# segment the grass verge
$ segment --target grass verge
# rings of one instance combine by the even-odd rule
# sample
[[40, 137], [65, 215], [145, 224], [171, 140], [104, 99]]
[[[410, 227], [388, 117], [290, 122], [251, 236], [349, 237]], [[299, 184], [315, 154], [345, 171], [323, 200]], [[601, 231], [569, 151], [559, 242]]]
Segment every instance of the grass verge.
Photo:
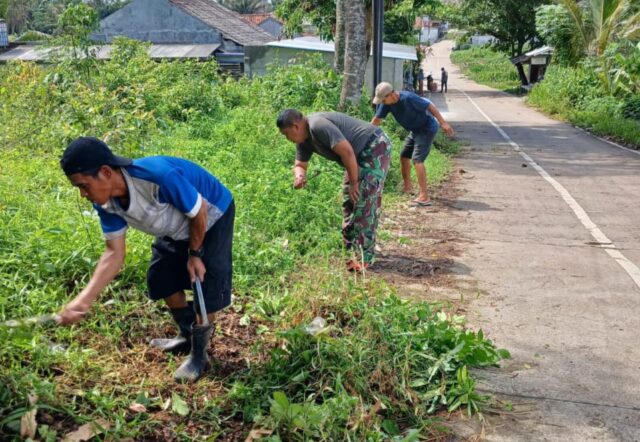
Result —
[[566, 121], [595, 133], [617, 141], [636, 149], [640, 149], [640, 120], [636, 119], [625, 118], [622, 112], [623, 102], [609, 95], [605, 95], [601, 90], [599, 80], [591, 70], [581, 66], [574, 68], [555, 66], [551, 66], [547, 72], [545, 80], [537, 84], [527, 97], [527, 103], [547, 113], [556, 118]]
[[[0, 79], [0, 139], [4, 143], [0, 155], [0, 245], [5, 252], [0, 258], [0, 271], [5, 295], [0, 298], [0, 321], [53, 312], [85, 285], [103, 247], [96, 216], [59, 171], [58, 158], [65, 141], [83, 133], [108, 138], [118, 153], [134, 156], [161, 154], [190, 158], [213, 172], [232, 190], [238, 207], [234, 245], [235, 302], [216, 322], [213, 371], [196, 385], [174, 385], [171, 374], [182, 360], [147, 348], [147, 338], [173, 334], [173, 328], [164, 309], [145, 300], [145, 275], [151, 239], [134, 231], [128, 234], [127, 264], [84, 322], [65, 329], [49, 325], [15, 328], [0, 326], [0, 439], [19, 440], [20, 433], [51, 442], [88, 423], [100, 423], [100, 437], [116, 440], [244, 440], [252, 430], [270, 440], [364, 440], [415, 439], [438, 431], [437, 415], [461, 408], [477, 412], [485, 399], [478, 394], [466, 367], [493, 365], [508, 355], [478, 333], [464, 329], [463, 319], [443, 314], [437, 304], [403, 302], [385, 282], [344, 274], [340, 249], [340, 169], [316, 158], [312, 167], [323, 172], [302, 191], [292, 191], [290, 170], [294, 148], [275, 129], [276, 112], [287, 106], [312, 111], [335, 108], [340, 81], [327, 66], [314, 63], [275, 69], [270, 76], [252, 81], [220, 78], [213, 64], [153, 63], [143, 50], [128, 47], [125, 59], [104, 63], [87, 80], [68, 66], [7, 65]], [[432, 183], [444, 179], [449, 167], [448, 151], [456, 147], [440, 140], [442, 151], [433, 151], [428, 164]], [[402, 135], [390, 130], [397, 156]], [[399, 178], [396, 165], [387, 181], [391, 189]], [[313, 330], [307, 328], [317, 316], [326, 321]]]
[[520, 82], [518, 78], [516, 70], [505, 54], [483, 47], [478, 47], [469, 49], [454, 51], [450, 54], [452, 62], [459, 66], [462, 72], [468, 77], [474, 81], [506, 92], [516, 94], [520, 93]]

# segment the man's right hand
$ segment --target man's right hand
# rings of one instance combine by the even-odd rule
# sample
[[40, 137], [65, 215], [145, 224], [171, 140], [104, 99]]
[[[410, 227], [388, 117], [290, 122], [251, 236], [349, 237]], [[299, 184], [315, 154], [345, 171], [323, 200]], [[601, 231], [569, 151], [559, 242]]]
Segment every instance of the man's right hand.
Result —
[[300, 189], [304, 187], [306, 184], [306, 176], [303, 174], [298, 174], [296, 175], [295, 175], [293, 187], [296, 189]]
[[441, 127], [443, 131], [447, 136], [451, 137], [454, 135], [454, 131], [450, 124], [446, 122], [441, 123]]
[[60, 312], [59, 317], [58, 323], [62, 325], [70, 325], [78, 322], [84, 319], [89, 309], [90, 305], [78, 299], [75, 299], [66, 305], [64, 309]]

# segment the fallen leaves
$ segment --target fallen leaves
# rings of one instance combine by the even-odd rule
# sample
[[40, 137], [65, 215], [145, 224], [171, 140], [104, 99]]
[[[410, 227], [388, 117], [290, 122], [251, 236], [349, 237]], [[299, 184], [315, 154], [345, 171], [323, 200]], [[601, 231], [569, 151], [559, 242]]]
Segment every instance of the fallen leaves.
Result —
[[63, 442], [80, 442], [87, 441], [96, 436], [106, 431], [110, 428], [110, 424], [106, 420], [102, 419], [97, 419], [96, 421], [85, 424], [81, 426], [76, 430], [67, 434], [63, 439]]
[[135, 413], [145, 413], [147, 412], [147, 408], [142, 404], [135, 402], [131, 404], [128, 406], [129, 410]]
[[28, 438], [34, 438], [36, 435], [37, 424], [36, 420], [37, 408], [34, 408], [24, 414], [21, 418], [20, 427], [20, 436], [25, 439]]
[[172, 411], [179, 415], [184, 417], [188, 415], [190, 411], [188, 406], [186, 402], [176, 393], [172, 393], [172, 399], [171, 397], [172, 405]]
[[273, 432], [274, 430], [260, 428], [256, 429], [252, 429], [248, 435], [244, 442], [253, 442], [261, 439], [264, 437], [270, 436]]

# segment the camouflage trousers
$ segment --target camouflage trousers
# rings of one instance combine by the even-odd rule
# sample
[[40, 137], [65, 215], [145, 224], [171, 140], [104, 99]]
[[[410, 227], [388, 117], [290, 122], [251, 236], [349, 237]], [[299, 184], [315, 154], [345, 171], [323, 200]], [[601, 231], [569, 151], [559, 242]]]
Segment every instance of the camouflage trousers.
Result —
[[343, 239], [346, 249], [356, 254], [356, 258], [360, 261], [371, 264], [374, 260], [376, 231], [380, 213], [383, 188], [390, 164], [391, 143], [382, 131], [378, 136], [361, 151], [357, 158], [359, 170], [359, 187], [360, 197], [355, 205], [349, 197], [349, 178], [346, 172], [343, 182], [343, 222], [342, 229]]

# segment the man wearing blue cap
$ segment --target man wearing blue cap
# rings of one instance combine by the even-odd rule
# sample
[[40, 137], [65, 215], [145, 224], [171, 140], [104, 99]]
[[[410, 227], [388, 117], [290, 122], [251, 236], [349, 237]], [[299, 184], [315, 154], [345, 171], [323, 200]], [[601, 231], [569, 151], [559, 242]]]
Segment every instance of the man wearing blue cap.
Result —
[[[173, 353], [190, 352], [189, 358], [175, 372], [176, 381], [196, 381], [209, 366], [207, 350], [214, 326], [206, 323], [213, 320], [213, 313], [229, 306], [231, 299], [232, 260], [231, 254], [235, 208], [231, 192], [205, 169], [185, 159], [164, 156], [146, 157], [133, 160], [114, 155], [107, 145], [97, 138], [82, 137], [70, 143], [59, 162], [71, 183], [79, 189], [81, 196], [91, 201], [99, 216], [106, 243], [106, 247], [88, 284], [60, 313], [60, 323], [64, 325], [77, 322], [84, 318], [90, 307], [100, 293], [119, 272], [124, 262], [126, 248], [125, 237], [129, 226], [155, 236], [147, 277], [149, 296], [152, 300], [164, 299], [180, 331], [180, 335], [173, 339], [152, 339], [150, 345]], [[202, 283], [207, 319], [203, 326], [203, 319], [186, 300], [185, 290], [190, 289], [197, 278]]]

